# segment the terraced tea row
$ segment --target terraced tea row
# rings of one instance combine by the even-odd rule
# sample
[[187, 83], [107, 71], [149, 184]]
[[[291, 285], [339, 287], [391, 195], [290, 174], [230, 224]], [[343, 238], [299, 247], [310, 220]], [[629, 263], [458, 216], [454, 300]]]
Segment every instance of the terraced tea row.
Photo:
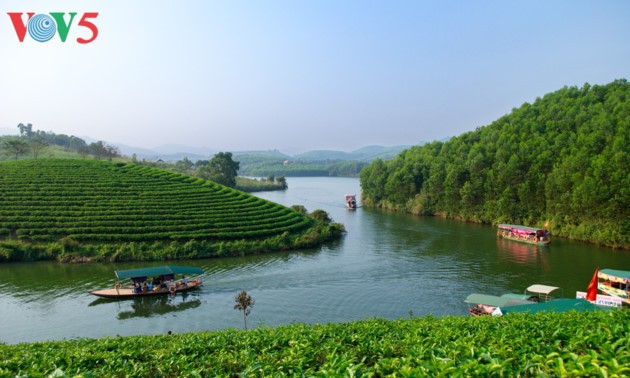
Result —
[[0, 166], [0, 238], [28, 241], [55, 241], [65, 238], [81, 241], [112, 242], [174, 240], [196, 239], [200, 240], [253, 239], [295, 232], [309, 227], [313, 222], [306, 217], [290, 209], [208, 181], [144, 166], [88, 160], [56, 160], [3, 162]]

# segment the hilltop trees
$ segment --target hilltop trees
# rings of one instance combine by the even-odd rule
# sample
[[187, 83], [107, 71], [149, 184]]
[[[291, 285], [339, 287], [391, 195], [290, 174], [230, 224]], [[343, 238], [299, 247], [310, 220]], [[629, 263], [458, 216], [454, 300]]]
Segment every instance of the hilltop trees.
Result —
[[220, 152], [211, 159], [207, 165], [200, 166], [197, 171], [197, 175], [202, 178], [230, 187], [236, 187], [236, 178], [239, 167], [239, 162], [235, 162], [232, 158], [232, 152]]
[[8, 156], [18, 159], [22, 156], [28, 156], [30, 152], [33, 158], [37, 159], [47, 146], [56, 146], [55, 150], [60, 150], [77, 153], [84, 157], [91, 154], [97, 159], [106, 158], [111, 161], [113, 158], [121, 156], [120, 150], [116, 147], [100, 141], [88, 145], [82, 138], [38, 130], [34, 130], [31, 123], [21, 123], [17, 125], [20, 135], [16, 137], [12, 136], [0, 136], [0, 146]]
[[15, 156], [16, 161], [20, 155], [24, 155], [28, 152], [29, 146], [27, 142], [19, 138], [12, 138], [4, 141], [3, 146], [7, 154], [11, 156]]
[[438, 142], [408, 149], [389, 162], [375, 161], [361, 172], [362, 197], [365, 203], [419, 214], [436, 215], [476, 222], [497, 223], [506, 222], [549, 227], [554, 234], [616, 247], [630, 248], [630, 176], [627, 171], [630, 164], [630, 85], [627, 80], [618, 80], [604, 86], [567, 87], [538, 99], [532, 104], [526, 103], [490, 125], [462, 135], [444, 143]]
[[48, 146], [49, 144], [45, 141], [43, 139], [37, 138], [36, 139], [32, 139], [29, 144], [33, 155], [35, 159], [37, 159], [42, 150]]

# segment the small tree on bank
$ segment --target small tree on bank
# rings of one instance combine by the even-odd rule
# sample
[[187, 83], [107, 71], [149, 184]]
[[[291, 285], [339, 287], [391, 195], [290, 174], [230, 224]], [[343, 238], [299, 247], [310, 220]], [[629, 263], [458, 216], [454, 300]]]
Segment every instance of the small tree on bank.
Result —
[[243, 312], [244, 326], [245, 330], [247, 330], [247, 325], [246, 318], [250, 313], [255, 301], [244, 289], [240, 292], [236, 294], [235, 301], [234, 309], [236, 309]]

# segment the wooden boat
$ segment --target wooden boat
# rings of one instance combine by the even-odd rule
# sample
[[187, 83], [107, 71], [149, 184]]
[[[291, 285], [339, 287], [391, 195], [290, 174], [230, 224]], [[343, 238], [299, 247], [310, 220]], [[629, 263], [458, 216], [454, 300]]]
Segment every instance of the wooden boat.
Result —
[[520, 225], [500, 224], [498, 226], [497, 236], [512, 240], [542, 246], [550, 244], [551, 240], [550, 239], [548, 230], [538, 228], [528, 227]]
[[346, 207], [349, 209], [356, 209], [357, 207], [356, 198], [356, 194], [346, 194], [345, 199], [346, 203]]
[[597, 286], [598, 290], [610, 296], [620, 298], [626, 305], [630, 305], [630, 271], [617, 270], [611, 269], [601, 269], [598, 273], [598, 282]]
[[[199, 287], [202, 283], [200, 279], [186, 279], [186, 275], [198, 275], [203, 273], [202, 268], [177, 266], [168, 265], [148, 268], [115, 271], [116, 281], [114, 288], [90, 291], [89, 293], [96, 296], [107, 298], [128, 298], [148, 296], [170, 294], [186, 291]], [[120, 281], [125, 279], [130, 279], [131, 284], [125, 286], [121, 285]], [[153, 278], [149, 282], [149, 277]], [[176, 279], [177, 276], [182, 278]]]

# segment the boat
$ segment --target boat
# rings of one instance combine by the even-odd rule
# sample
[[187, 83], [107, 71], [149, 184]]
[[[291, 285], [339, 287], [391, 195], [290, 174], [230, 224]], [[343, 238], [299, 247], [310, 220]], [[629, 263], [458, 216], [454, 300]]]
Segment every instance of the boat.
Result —
[[508, 239], [541, 246], [549, 245], [551, 241], [548, 230], [544, 229], [529, 227], [520, 225], [502, 224], [498, 224], [497, 236]]
[[620, 298], [626, 305], [630, 305], [630, 271], [617, 270], [611, 269], [600, 269], [597, 275], [598, 277], [597, 289], [603, 293], [613, 297]]
[[[105, 298], [128, 298], [169, 294], [173, 294], [198, 288], [202, 283], [200, 279], [187, 279], [185, 275], [198, 275], [203, 273], [202, 268], [167, 265], [161, 266], [127, 270], [121, 270], [115, 271], [116, 281], [114, 288], [89, 291], [90, 294]], [[123, 285], [119, 282], [126, 279], [129, 279], [131, 284]]]
[[547, 302], [533, 303], [520, 306], [512, 306], [501, 308], [497, 311], [503, 315], [511, 313], [528, 313], [533, 314], [544, 311], [549, 312], [587, 311], [610, 310], [610, 307], [602, 307], [583, 299], [559, 298]]
[[482, 294], [471, 294], [463, 301], [468, 304], [468, 310], [470, 314], [474, 316], [493, 315], [500, 315], [505, 307], [528, 305], [548, 302], [561, 296], [562, 289], [558, 287], [538, 284], [534, 284], [526, 288], [523, 294], [509, 293], [498, 296]]
[[349, 209], [357, 209], [356, 194], [346, 194], [345, 199], [346, 203], [346, 207]]
[[498, 308], [509, 306], [514, 306], [527, 304], [531, 304], [532, 302], [522, 299], [512, 298], [504, 296], [498, 296], [472, 293], [463, 301], [468, 304], [468, 311], [471, 315], [475, 316], [492, 315], [496, 310]]

